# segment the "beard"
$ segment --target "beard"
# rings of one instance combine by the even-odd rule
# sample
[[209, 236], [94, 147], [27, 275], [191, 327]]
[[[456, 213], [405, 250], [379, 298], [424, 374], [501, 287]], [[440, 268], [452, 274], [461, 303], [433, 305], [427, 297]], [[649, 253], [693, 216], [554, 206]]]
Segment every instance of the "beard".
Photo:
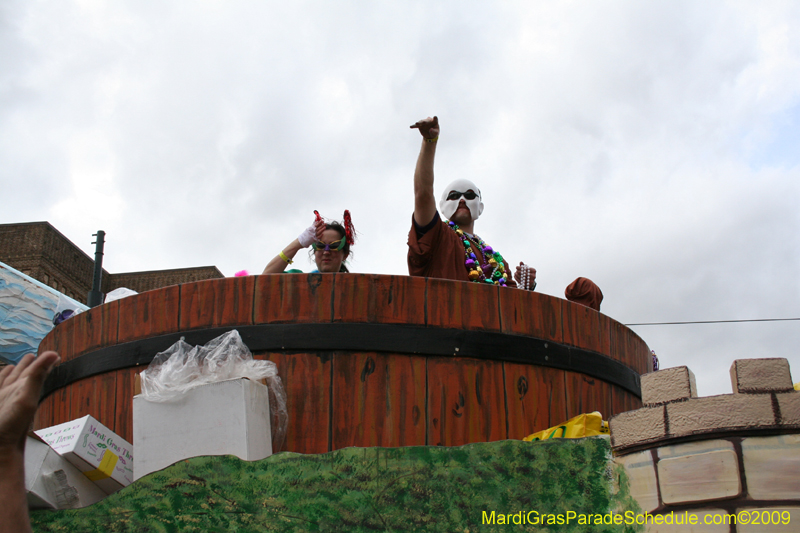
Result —
[[463, 209], [457, 209], [455, 213], [451, 216], [450, 220], [461, 226], [462, 225], [466, 225], [472, 222], [472, 218], [471, 213], [467, 207]]

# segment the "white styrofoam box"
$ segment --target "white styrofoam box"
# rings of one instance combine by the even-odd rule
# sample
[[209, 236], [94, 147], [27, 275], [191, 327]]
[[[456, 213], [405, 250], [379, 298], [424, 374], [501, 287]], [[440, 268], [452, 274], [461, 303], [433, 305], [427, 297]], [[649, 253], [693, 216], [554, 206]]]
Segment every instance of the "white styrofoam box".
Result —
[[30, 509], [65, 509], [85, 507], [103, 499], [107, 495], [74, 466], [56, 452], [46, 443], [37, 437], [28, 436], [25, 451], [25, 480], [28, 505]]
[[162, 469], [181, 460], [197, 456], [234, 455], [244, 460], [254, 461], [270, 456], [272, 452], [268, 390], [265, 385], [243, 378], [201, 385], [187, 392], [177, 400], [166, 402], [152, 402], [144, 399], [142, 395], [135, 396], [133, 403], [133, 430], [136, 453], [133, 479], [139, 479], [148, 474]]
[[34, 432], [64, 458], [75, 466], [107, 494], [112, 494], [133, 481], [133, 446], [89, 415], [78, 419]]

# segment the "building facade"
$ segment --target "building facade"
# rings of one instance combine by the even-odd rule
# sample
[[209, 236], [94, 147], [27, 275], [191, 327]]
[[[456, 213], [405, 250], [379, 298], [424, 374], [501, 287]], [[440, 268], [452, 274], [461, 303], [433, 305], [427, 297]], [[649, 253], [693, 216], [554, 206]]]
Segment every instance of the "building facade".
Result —
[[[32, 222], [28, 223], [0, 224], [0, 261], [80, 302], [86, 303], [88, 294], [92, 287], [94, 260], [62, 234], [48, 222]], [[215, 266], [198, 267], [112, 274], [103, 269], [101, 290], [104, 294], [120, 287], [124, 287], [140, 292], [177, 284], [224, 277]]]

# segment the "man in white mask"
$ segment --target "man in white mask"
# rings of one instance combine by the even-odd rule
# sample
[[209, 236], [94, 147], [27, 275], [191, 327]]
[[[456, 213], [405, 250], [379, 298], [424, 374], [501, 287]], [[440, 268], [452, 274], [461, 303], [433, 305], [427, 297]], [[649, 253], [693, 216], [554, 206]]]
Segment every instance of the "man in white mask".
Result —
[[[437, 212], [433, 187], [435, 151], [439, 136], [438, 117], [429, 117], [410, 126], [419, 130], [423, 138], [414, 176], [415, 206], [408, 242], [408, 266], [410, 275], [497, 284], [503, 286], [516, 286], [532, 291], [535, 287], [536, 270], [521, 263], [512, 277], [508, 264], [500, 254], [474, 233], [474, 223], [482, 213], [484, 206], [479, 188], [469, 180], [459, 179], [448, 185], [442, 193]], [[447, 220], [442, 220], [440, 213]]]

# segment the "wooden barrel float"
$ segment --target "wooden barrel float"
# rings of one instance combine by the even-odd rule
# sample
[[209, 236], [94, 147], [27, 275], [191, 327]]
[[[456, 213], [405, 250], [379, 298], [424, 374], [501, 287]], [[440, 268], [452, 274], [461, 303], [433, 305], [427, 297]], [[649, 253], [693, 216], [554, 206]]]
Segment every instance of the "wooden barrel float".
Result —
[[590, 308], [544, 294], [494, 286], [427, 278], [358, 274], [286, 274], [217, 279], [166, 287], [99, 306], [61, 323], [42, 342], [38, 351], [57, 350], [63, 361], [49, 376], [35, 423], [37, 430], [90, 414], [124, 438], [132, 442], [132, 403], [134, 375], [183, 335], [190, 344], [201, 344], [231, 329], [237, 329], [256, 358], [274, 360], [286, 391], [289, 420], [284, 450], [317, 454], [349, 446], [461, 445], [472, 442], [519, 439], [585, 412], [599, 411], [606, 417], [640, 407], [639, 375], [652, 369], [649, 347], [630, 329]]

